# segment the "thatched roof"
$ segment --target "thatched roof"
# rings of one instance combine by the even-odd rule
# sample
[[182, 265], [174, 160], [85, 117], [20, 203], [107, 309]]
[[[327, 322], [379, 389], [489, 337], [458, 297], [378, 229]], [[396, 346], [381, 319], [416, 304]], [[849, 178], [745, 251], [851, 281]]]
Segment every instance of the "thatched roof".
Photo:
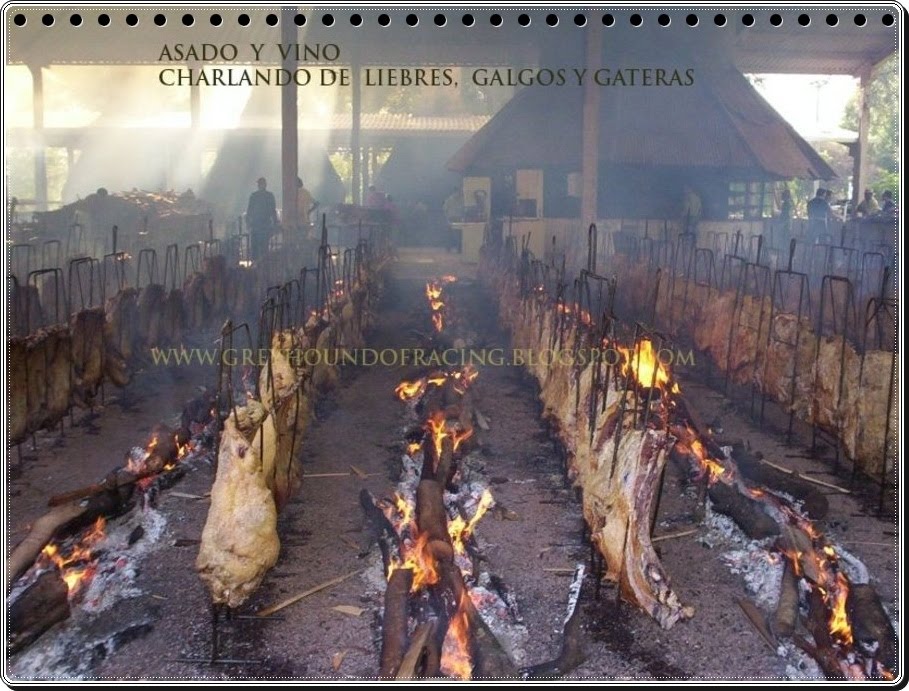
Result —
[[[600, 113], [600, 162], [620, 165], [701, 169], [705, 172], [724, 172], [741, 180], [805, 178], [830, 180], [837, 175], [798, 133], [767, 103], [741, 73], [733, 68], [696, 69], [693, 86], [601, 86]], [[450, 170], [465, 173], [487, 174], [500, 170], [557, 166], [580, 171], [583, 88], [574, 87], [528, 87], [521, 90], [505, 107], [464, 145], [447, 164]]]

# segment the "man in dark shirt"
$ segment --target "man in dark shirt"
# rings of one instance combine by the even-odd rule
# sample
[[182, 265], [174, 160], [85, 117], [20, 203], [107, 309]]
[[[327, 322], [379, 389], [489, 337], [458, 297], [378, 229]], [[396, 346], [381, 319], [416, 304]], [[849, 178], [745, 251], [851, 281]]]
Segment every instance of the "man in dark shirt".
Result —
[[823, 188], [818, 188], [815, 197], [808, 201], [807, 206], [807, 213], [809, 221], [808, 228], [809, 241], [817, 243], [828, 231], [828, 220], [831, 213], [831, 208], [827, 200], [827, 191]]
[[250, 195], [246, 214], [250, 243], [251, 254], [253, 259], [259, 259], [267, 252], [269, 240], [278, 223], [275, 196], [266, 189], [267, 183], [263, 176], [257, 180], [258, 189]]

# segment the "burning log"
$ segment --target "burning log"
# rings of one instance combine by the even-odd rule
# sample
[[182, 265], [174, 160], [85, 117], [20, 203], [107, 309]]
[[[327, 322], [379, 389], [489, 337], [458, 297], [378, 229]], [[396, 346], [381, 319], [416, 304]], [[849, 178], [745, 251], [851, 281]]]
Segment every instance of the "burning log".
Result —
[[370, 492], [364, 488], [359, 495], [361, 505], [367, 518], [368, 524], [372, 526], [374, 536], [380, 547], [383, 560], [383, 572], [387, 574], [393, 564], [401, 563], [401, 550], [398, 538], [393, 527], [384, 512], [380, 509], [376, 500]]
[[719, 480], [707, 489], [715, 510], [728, 516], [752, 539], [762, 539], [773, 536], [779, 535], [779, 525], [763, 509], [759, 502], [743, 495], [736, 489]]
[[808, 483], [804, 481], [795, 473], [785, 472], [774, 466], [765, 462], [760, 454], [753, 454], [745, 448], [744, 444], [738, 443], [733, 446], [732, 455], [744, 477], [757, 485], [783, 491], [801, 502], [804, 511], [810, 518], [821, 519], [825, 517], [829, 508], [829, 502], [826, 497]]
[[14, 549], [8, 561], [7, 587], [9, 587], [32, 566], [39, 555], [45, 547], [63, 527], [86, 513], [88, 508], [75, 501], [58, 506], [35, 521], [28, 534]]
[[96, 493], [81, 501], [72, 501], [56, 506], [34, 522], [28, 534], [14, 549], [8, 561], [8, 577], [7, 586], [9, 587], [32, 566], [51, 541], [55, 539], [62, 539], [72, 535], [98, 520], [119, 515], [128, 509], [133, 496], [133, 483], [124, 483]]
[[[897, 663], [895, 644], [896, 635], [891, 622], [884, 609], [873, 587], [867, 584], [851, 584], [847, 598], [846, 607], [852, 625], [854, 642], [866, 657], [882, 665], [887, 670], [895, 670]], [[873, 669], [868, 676], [880, 678], [884, 676], [878, 669]]]
[[780, 529], [776, 521], [763, 510], [763, 504], [756, 499], [741, 492], [732, 473], [716, 460], [708, 457], [705, 450], [690, 427], [678, 427], [671, 428], [678, 440], [670, 452], [670, 456], [684, 472], [693, 470], [702, 477], [707, 486], [707, 491], [715, 510], [728, 516], [752, 539], [762, 539], [780, 534]]
[[799, 595], [798, 582], [791, 561], [787, 559], [784, 562], [784, 569], [781, 584], [781, 588], [778, 603], [772, 623], [773, 632], [778, 637], [790, 637], [793, 633], [798, 620], [799, 606]]
[[384, 611], [382, 623], [382, 646], [380, 658], [380, 679], [394, 679], [398, 674], [408, 646], [408, 624], [409, 596], [413, 582], [413, 568], [399, 568], [394, 570], [388, 581], [384, 598]]
[[435, 654], [428, 648], [432, 645], [438, 625], [437, 620], [433, 619], [418, 625], [414, 632], [412, 639], [399, 667], [396, 675], [397, 679], [429, 678], [436, 675], [428, 672], [428, 660], [432, 656], [437, 662], [441, 654], [436, 650]]
[[70, 617], [69, 590], [58, 569], [52, 568], [39, 574], [36, 579], [19, 592], [13, 593], [8, 604], [9, 627], [8, 644], [9, 653], [14, 654], [29, 645], [55, 624]]

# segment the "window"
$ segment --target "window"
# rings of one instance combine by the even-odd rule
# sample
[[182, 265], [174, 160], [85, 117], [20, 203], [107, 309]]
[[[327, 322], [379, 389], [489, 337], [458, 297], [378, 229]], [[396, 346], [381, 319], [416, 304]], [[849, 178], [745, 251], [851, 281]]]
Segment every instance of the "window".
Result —
[[731, 182], [729, 186], [727, 205], [727, 215], [730, 220], [752, 220], [772, 216], [773, 193], [766, 182]]

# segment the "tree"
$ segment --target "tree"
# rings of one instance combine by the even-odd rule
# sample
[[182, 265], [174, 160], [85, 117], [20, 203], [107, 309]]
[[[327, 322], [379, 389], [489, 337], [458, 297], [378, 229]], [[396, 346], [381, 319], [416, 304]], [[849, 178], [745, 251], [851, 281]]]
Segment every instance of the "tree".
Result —
[[[879, 194], [889, 188], [895, 195], [898, 191], [899, 169], [899, 148], [898, 135], [899, 113], [899, 82], [897, 56], [893, 55], [880, 64], [872, 78], [868, 92], [870, 111], [870, 117], [868, 141], [869, 149], [868, 162], [871, 185]], [[854, 130], [858, 130], [859, 100], [860, 94], [858, 88], [845, 110], [842, 126]]]

